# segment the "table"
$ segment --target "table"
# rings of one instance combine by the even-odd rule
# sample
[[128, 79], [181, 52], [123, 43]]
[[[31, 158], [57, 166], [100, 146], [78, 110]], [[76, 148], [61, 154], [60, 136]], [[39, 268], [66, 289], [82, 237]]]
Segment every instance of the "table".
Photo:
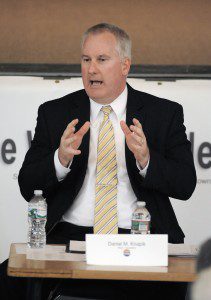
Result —
[[[12, 244], [11, 246], [8, 267], [8, 275], [18, 277], [45, 278], [69, 278], [80, 279], [125, 280], [154, 281], [188, 282], [192, 282], [196, 280], [195, 262], [196, 264], [195, 258], [173, 257], [169, 257], [169, 267], [136, 267], [114, 266], [98, 266], [88, 265], [84, 262], [58, 261], [32, 260], [26, 258], [26, 254], [18, 254], [15, 247], [19, 244]], [[37, 284], [36, 291], [39, 290]], [[33, 299], [39, 299], [38, 296]]]

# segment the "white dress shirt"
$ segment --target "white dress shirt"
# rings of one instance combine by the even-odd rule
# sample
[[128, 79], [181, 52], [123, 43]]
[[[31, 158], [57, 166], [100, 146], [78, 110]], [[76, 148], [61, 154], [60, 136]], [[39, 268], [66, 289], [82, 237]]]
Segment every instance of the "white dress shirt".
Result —
[[[102, 105], [97, 103], [90, 98], [90, 142], [88, 163], [86, 175], [82, 187], [72, 205], [63, 216], [62, 220], [68, 222], [81, 226], [87, 226], [92, 227], [94, 223], [95, 193], [96, 170], [97, 154], [97, 146], [99, 129], [103, 119], [103, 113], [101, 110]], [[136, 207], [136, 202], [137, 200], [130, 183], [127, 171], [125, 157], [125, 136], [120, 126], [120, 120], [126, 120], [127, 86], [120, 96], [111, 103], [112, 111], [109, 116], [114, 128], [115, 142], [116, 149], [117, 169], [118, 182], [117, 189], [117, 200], [118, 222], [118, 227], [127, 229], [131, 228], [131, 216]], [[58, 148], [54, 156], [54, 163], [58, 180], [63, 180], [68, 173], [71, 172], [71, 168], [66, 168], [62, 166], [58, 158]], [[140, 176], [145, 176], [149, 163], [147, 165], [142, 171], [137, 164], [137, 166], [140, 172]]]

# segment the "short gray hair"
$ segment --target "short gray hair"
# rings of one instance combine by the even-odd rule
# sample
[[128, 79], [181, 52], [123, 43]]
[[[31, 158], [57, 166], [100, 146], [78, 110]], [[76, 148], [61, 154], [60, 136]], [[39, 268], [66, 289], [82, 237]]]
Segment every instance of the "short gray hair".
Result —
[[131, 60], [131, 46], [132, 44], [129, 35], [122, 29], [114, 25], [106, 23], [101, 23], [91, 27], [84, 33], [82, 37], [82, 41], [81, 46], [83, 47], [85, 41], [89, 34], [99, 34], [104, 32], [108, 32], [112, 33], [115, 37], [117, 42], [117, 50], [121, 59], [128, 58]]

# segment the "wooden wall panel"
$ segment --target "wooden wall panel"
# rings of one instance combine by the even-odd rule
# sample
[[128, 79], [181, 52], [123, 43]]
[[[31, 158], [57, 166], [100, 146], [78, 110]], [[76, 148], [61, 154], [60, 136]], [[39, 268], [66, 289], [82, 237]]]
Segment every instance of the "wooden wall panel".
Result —
[[101, 1], [89, 0], [0, 0], [0, 63], [49, 63], [76, 64], [80, 62], [80, 36], [89, 27], [100, 22], [110, 22], [124, 28], [131, 36], [133, 43], [133, 64], [183, 65], [211, 65], [211, 1], [207, 0], [109, 0]]

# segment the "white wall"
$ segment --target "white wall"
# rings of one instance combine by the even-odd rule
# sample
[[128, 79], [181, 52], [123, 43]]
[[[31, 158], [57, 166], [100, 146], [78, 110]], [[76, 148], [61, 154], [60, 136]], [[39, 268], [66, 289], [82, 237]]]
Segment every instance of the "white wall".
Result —
[[[0, 163], [0, 180], [1, 184], [0, 195], [0, 262], [9, 256], [9, 246], [11, 242], [25, 242], [27, 229], [27, 204], [20, 194], [17, 180], [17, 176], [26, 152], [28, 148], [27, 130], [34, 132], [38, 106], [42, 103], [50, 99], [54, 99], [84, 87], [80, 78], [62, 80], [57, 83], [53, 80], [43, 80], [42, 78], [24, 77], [0, 77], [0, 147], [2, 151], [3, 142], [7, 139], [11, 139], [15, 142], [16, 148], [16, 154], [7, 153], [6, 157], [9, 161], [13, 155], [15, 160], [12, 164], [8, 164], [3, 161], [1, 150]], [[197, 157], [198, 149], [201, 143], [206, 142], [211, 143], [211, 124], [210, 120], [211, 110], [211, 82], [207, 80], [179, 80], [175, 82], [165, 82], [147, 81], [139, 79], [129, 79], [128, 81], [134, 88], [176, 101], [182, 104], [184, 108], [185, 118], [185, 122], [187, 129], [187, 133], [194, 132], [195, 136], [194, 157], [196, 165], [198, 177], [198, 182], [196, 190], [194, 194], [189, 201], [184, 201], [172, 200], [180, 224], [186, 235], [185, 243], [198, 244], [211, 236], [211, 207], [210, 203], [211, 172], [211, 168], [204, 169], [199, 165]], [[206, 164], [211, 158], [208, 157], [203, 159]], [[208, 153], [208, 148], [203, 151]]]

